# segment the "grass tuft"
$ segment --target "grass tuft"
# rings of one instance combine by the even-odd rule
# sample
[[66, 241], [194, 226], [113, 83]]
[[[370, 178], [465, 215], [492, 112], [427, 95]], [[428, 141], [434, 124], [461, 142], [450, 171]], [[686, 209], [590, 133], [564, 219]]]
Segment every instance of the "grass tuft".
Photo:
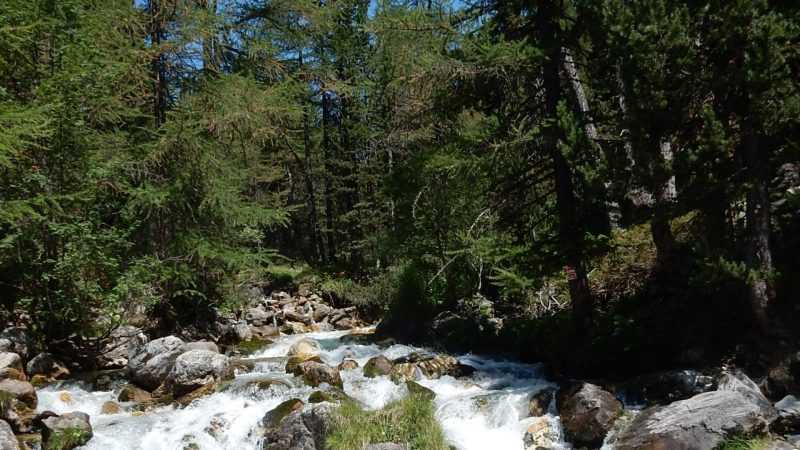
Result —
[[333, 422], [332, 430], [327, 439], [327, 445], [330, 450], [346, 450], [359, 449], [369, 444], [390, 442], [409, 445], [412, 450], [449, 450], [442, 430], [434, 415], [434, 407], [432, 401], [423, 395], [412, 394], [401, 400], [391, 403], [381, 410], [373, 411], [366, 411], [353, 401], [346, 401], [338, 409]]

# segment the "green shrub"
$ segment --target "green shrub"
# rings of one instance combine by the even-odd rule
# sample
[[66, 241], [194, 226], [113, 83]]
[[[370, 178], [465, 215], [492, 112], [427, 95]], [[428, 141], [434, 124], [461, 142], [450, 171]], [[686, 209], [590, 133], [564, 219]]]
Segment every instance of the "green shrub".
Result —
[[332, 426], [332, 430], [327, 440], [329, 450], [346, 450], [359, 449], [369, 444], [386, 442], [409, 443], [411, 450], [449, 450], [442, 430], [434, 415], [434, 407], [432, 401], [424, 395], [412, 394], [402, 400], [392, 403], [378, 411], [365, 411], [352, 401], [344, 402], [337, 411]]
[[765, 450], [772, 441], [769, 437], [747, 437], [739, 436], [727, 440], [719, 446], [718, 445], [717, 450]]

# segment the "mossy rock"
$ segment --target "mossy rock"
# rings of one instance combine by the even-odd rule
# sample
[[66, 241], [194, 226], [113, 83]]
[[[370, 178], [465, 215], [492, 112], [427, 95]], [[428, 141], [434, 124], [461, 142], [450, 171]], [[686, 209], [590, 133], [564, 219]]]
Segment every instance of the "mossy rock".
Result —
[[285, 417], [297, 411], [302, 410], [304, 403], [302, 400], [294, 398], [283, 402], [273, 409], [266, 413], [262, 420], [262, 425], [268, 429], [276, 427]]
[[235, 351], [242, 355], [251, 355], [274, 343], [274, 342], [268, 339], [251, 339], [249, 340], [240, 342], [234, 346]]
[[363, 373], [365, 377], [372, 378], [379, 376], [384, 376], [388, 375], [392, 372], [393, 362], [386, 357], [381, 355], [369, 359], [364, 366]]
[[434, 391], [412, 380], [406, 381], [406, 386], [408, 390], [410, 395], [416, 395], [420, 396], [429, 400], [433, 400], [436, 395]]
[[319, 390], [315, 391], [310, 394], [308, 399], [309, 403], [320, 403], [327, 402], [336, 403], [353, 399], [343, 391], [338, 389], [332, 389], [327, 391]]

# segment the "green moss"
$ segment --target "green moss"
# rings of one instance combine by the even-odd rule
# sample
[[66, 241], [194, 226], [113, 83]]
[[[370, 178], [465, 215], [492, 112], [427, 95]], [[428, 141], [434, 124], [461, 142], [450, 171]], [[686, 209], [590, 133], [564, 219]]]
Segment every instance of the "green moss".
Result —
[[390, 404], [378, 411], [365, 411], [353, 401], [345, 401], [337, 411], [327, 443], [329, 450], [346, 450], [357, 449], [369, 444], [386, 442], [409, 443], [411, 450], [448, 450], [449, 447], [445, 440], [443, 432], [434, 415], [434, 407], [431, 399], [426, 396], [413, 393], [404, 399]]
[[235, 348], [240, 354], [245, 356], [253, 354], [267, 346], [272, 344], [273, 342], [269, 340], [251, 339], [252, 340], [242, 341], [237, 344]]

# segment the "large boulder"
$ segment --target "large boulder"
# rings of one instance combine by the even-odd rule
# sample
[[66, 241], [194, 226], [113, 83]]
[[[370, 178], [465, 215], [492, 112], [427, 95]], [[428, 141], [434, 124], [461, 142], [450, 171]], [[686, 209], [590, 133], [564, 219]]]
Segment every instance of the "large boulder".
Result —
[[333, 414], [333, 407], [329, 404], [324, 403], [315, 405], [306, 411], [295, 411], [285, 417], [275, 426], [267, 429], [261, 444], [261, 450], [322, 450], [326, 448], [325, 441]]
[[557, 391], [555, 388], [549, 387], [534, 393], [529, 401], [529, 413], [531, 417], [539, 417], [547, 414]]
[[300, 399], [291, 399], [281, 403], [276, 407], [266, 413], [262, 420], [262, 426], [266, 429], [276, 428], [285, 417], [297, 411], [301, 411], [305, 405]]
[[70, 450], [85, 444], [92, 438], [93, 434], [89, 416], [81, 412], [71, 412], [56, 416], [48, 417], [42, 420], [42, 437], [44, 450]]
[[177, 357], [171, 370], [166, 380], [167, 385], [175, 396], [181, 396], [208, 384], [227, 379], [233, 378], [233, 369], [228, 357], [209, 350], [190, 350]]
[[196, 341], [190, 342], [185, 344], [184, 348], [186, 351], [195, 350], [205, 350], [210, 351], [216, 353], [220, 353], [219, 347], [214, 342], [208, 341]]
[[10, 352], [0, 352], [0, 379], [5, 379], [7, 378], [25, 381], [25, 377], [21, 358], [18, 354]]
[[39, 354], [30, 360], [27, 365], [27, 372], [29, 376], [33, 377], [37, 375], [41, 375], [48, 379], [53, 380], [67, 378], [71, 373], [64, 363], [58, 360], [54, 355], [45, 352]]
[[718, 390], [697, 395], [689, 399], [678, 401], [666, 406], [657, 406], [646, 409], [635, 418], [628, 427], [617, 436], [613, 445], [616, 450], [652, 450], [675, 449], [712, 450], [734, 435], [751, 435], [766, 432], [777, 414], [772, 407], [766, 408], [751, 399], [748, 395], [736, 390]]
[[623, 414], [622, 404], [610, 393], [593, 384], [587, 383], [578, 383], [573, 386], [560, 392], [558, 398], [558, 406], [566, 440], [578, 446], [599, 447], [617, 419]]
[[151, 393], [131, 384], [129, 384], [122, 387], [117, 397], [118, 401], [123, 402], [146, 403], [152, 401], [153, 398]]
[[363, 373], [365, 377], [372, 378], [379, 376], [385, 376], [390, 375], [393, 367], [392, 361], [383, 355], [379, 355], [368, 360], [363, 369]]
[[270, 325], [274, 325], [275, 312], [266, 310], [259, 306], [260, 307], [249, 308], [245, 313], [245, 321], [249, 324], [257, 326]]
[[19, 443], [10, 426], [6, 421], [0, 420], [0, 450], [20, 450]]
[[174, 335], [154, 340], [132, 351], [133, 355], [128, 360], [128, 371], [132, 381], [148, 390], [154, 390], [164, 382], [172, 370], [175, 361], [184, 351], [184, 341]]
[[316, 387], [323, 383], [326, 383], [332, 386], [343, 388], [343, 382], [338, 369], [317, 361], [309, 360], [299, 364], [293, 373], [303, 379], [308, 386]]

